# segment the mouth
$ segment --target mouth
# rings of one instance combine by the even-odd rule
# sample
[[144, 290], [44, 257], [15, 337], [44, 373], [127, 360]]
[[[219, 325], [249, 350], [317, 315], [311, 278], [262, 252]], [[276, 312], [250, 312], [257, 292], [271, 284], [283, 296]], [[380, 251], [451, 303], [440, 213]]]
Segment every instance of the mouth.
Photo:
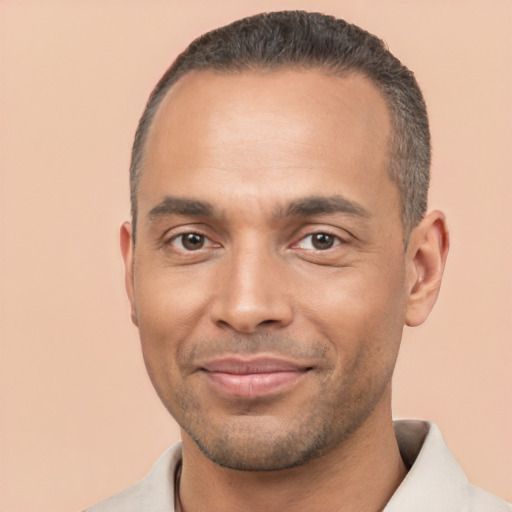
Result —
[[236, 397], [252, 398], [275, 394], [297, 384], [313, 367], [303, 365], [277, 358], [267, 357], [261, 357], [248, 359], [237, 357], [227, 357], [210, 361], [202, 365], [199, 369], [205, 376], [214, 388], [224, 394]]

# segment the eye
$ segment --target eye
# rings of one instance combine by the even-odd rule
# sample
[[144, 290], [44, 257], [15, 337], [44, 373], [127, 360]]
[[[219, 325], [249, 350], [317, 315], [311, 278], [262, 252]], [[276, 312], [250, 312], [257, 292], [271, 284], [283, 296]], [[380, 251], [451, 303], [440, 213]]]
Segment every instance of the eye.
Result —
[[342, 242], [339, 237], [323, 232], [319, 232], [308, 235], [298, 242], [297, 247], [301, 249], [314, 250], [327, 250], [338, 245]]
[[201, 234], [191, 232], [178, 235], [172, 238], [169, 243], [179, 250], [189, 251], [193, 251], [201, 249], [206, 245], [209, 241], [207, 237]]

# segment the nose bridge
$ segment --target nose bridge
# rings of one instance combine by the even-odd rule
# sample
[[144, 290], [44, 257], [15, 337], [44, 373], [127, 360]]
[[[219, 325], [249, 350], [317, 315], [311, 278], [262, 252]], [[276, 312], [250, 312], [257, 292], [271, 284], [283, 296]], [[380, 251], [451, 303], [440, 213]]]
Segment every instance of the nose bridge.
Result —
[[234, 246], [225, 262], [226, 268], [219, 286], [215, 302], [212, 308], [212, 319], [216, 324], [227, 325], [238, 331], [247, 333], [254, 332], [261, 326], [285, 326], [292, 320], [292, 311], [286, 290], [285, 274], [278, 255], [274, 253], [270, 247], [254, 237]]

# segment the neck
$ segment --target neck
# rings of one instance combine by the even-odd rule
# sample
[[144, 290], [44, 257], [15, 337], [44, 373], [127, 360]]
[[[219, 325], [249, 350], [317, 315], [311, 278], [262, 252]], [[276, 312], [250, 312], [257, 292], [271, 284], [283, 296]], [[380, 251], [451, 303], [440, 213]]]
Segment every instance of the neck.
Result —
[[317, 510], [325, 512], [374, 512], [383, 509], [405, 476], [406, 469], [400, 455], [394, 432], [390, 413], [384, 422], [371, 417], [355, 432], [334, 450], [298, 467], [280, 471], [258, 472], [241, 471], [220, 467], [205, 457], [189, 437], [183, 432], [183, 464], [179, 493], [183, 512], [196, 512], [202, 510], [232, 512], [243, 510], [249, 512], [264, 510], [270, 512], [299, 512]]

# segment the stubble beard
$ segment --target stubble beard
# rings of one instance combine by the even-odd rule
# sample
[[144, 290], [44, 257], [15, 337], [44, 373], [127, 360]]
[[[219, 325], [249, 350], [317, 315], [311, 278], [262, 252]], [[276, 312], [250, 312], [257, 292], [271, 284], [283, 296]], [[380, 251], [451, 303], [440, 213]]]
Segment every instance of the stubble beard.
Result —
[[207, 423], [207, 416], [201, 413], [200, 407], [188, 398], [188, 404], [181, 418], [175, 418], [205, 456], [219, 466], [242, 471], [276, 471], [288, 469], [303, 465], [342, 445], [365, 421], [372, 413], [385, 392], [389, 380], [376, 382], [370, 379], [364, 392], [360, 395], [336, 396], [332, 399], [317, 400], [310, 404], [309, 410], [299, 412], [293, 421], [284, 422], [273, 416], [242, 415], [229, 418], [224, 424], [215, 424]]
[[[196, 390], [185, 385], [183, 376], [179, 385], [160, 393], [152, 372], [148, 366], [149, 374], [162, 401], [171, 414], [206, 457], [219, 466], [242, 471], [278, 471], [300, 466], [342, 445], [367, 420], [390, 387], [394, 364], [391, 360], [386, 371], [374, 371], [366, 365], [372, 361], [371, 346], [367, 346], [365, 354], [359, 354], [351, 369], [344, 368], [348, 377], [331, 375], [332, 365], [327, 363], [309, 388], [311, 392], [296, 410], [294, 415], [279, 415], [263, 398], [260, 404], [254, 403], [234, 413], [222, 413], [215, 417], [212, 408]], [[265, 336], [251, 340], [251, 345], [234, 338], [228, 351], [232, 353], [264, 351], [267, 346], [280, 347], [283, 353], [292, 353], [293, 340], [279, 340]], [[329, 359], [324, 345], [308, 346], [309, 355], [325, 362]], [[164, 362], [161, 371], [168, 373]], [[191, 362], [194, 358], [193, 351], [188, 358]]]

